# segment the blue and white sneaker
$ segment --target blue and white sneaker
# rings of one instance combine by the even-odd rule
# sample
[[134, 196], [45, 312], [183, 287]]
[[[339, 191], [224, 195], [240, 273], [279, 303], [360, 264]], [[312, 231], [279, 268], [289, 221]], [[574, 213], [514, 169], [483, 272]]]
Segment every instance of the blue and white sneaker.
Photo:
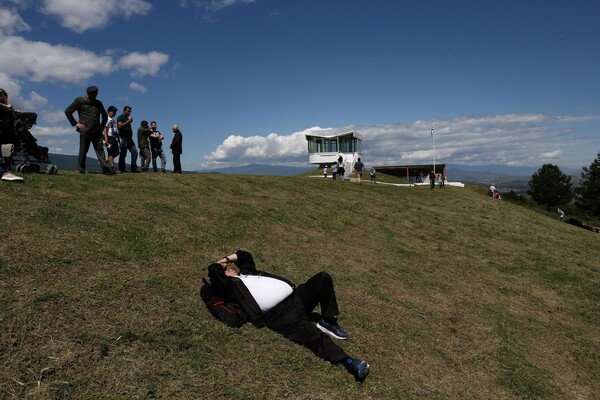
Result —
[[315, 325], [322, 331], [337, 339], [345, 340], [348, 339], [348, 334], [338, 325], [334, 323], [329, 323], [322, 319]]
[[365, 361], [358, 359], [353, 359], [352, 363], [345, 366], [351, 374], [352, 373], [355, 378], [355, 380], [362, 383], [369, 374], [369, 364]]

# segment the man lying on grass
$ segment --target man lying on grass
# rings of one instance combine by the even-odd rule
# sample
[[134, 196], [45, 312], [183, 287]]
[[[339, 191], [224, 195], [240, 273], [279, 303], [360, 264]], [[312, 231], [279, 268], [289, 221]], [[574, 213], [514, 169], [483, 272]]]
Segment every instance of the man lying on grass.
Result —
[[[339, 313], [332, 278], [327, 272], [318, 273], [303, 284], [296, 287], [285, 278], [257, 270], [252, 255], [248, 252], [240, 250], [209, 266], [209, 277], [214, 291], [223, 298], [234, 299], [247, 314], [250, 322], [259, 328], [265, 326], [295, 342], [304, 345], [320, 357], [334, 364], [342, 364], [361, 383], [369, 374], [369, 364], [357, 358], [352, 358], [330, 338], [327, 334], [339, 339], [347, 339], [348, 335], [337, 323], [336, 317]], [[315, 325], [309, 320], [309, 315], [318, 304], [320, 305], [322, 319]], [[230, 264], [234, 263], [237, 269]]]

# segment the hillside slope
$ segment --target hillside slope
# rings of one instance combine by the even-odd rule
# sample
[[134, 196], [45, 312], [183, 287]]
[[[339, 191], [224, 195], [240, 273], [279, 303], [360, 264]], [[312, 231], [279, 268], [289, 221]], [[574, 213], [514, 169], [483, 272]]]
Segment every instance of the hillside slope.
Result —
[[[109, 176], [63, 172], [57, 176], [29, 175], [25, 184], [0, 184], [0, 219], [3, 229], [0, 259], [0, 398], [65, 399], [201, 399], [257, 399], [299, 398], [306, 399], [491, 398], [594, 398], [600, 391], [600, 236], [506, 202], [491, 200], [480, 188], [400, 188], [381, 185], [342, 183], [304, 177], [144, 174]], [[356, 384], [342, 367], [332, 366], [271, 331], [247, 325], [233, 330], [211, 318], [197, 295], [207, 265], [239, 247], [254, 253], [259, 268], [283, 275], [298, 283], [323, 269], [333, 274], [341, 310], [340, 323], [351, 335], [342, 345], [347, 352], [370, 361], [372, 373], [363, 385]]]

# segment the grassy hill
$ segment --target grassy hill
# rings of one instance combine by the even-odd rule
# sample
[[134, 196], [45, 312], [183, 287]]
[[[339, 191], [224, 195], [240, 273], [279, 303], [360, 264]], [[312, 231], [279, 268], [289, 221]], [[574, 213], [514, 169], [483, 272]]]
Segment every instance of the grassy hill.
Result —
[[[55, 176], [29, 175], [25, 184], [0, 184], [0, 220], [3, 228], [0, 251], [0, 398], [61, 399], [466, 399], [591, 399], [600, 392], [600, 236], [519, 206], [486, 197], [484, 188], [398, 188], [393, 186], [331, 182], [316, 178], [220, 175], [131, 174], [116, 176], [67, 172]], [[345, 370], [322, 361], [310, 352], [271, 331], [246, 325], [240, 329], [230, 329], [209, 316], [197, 293], [209, 263], [239, 248], [252, 251], [259, 268], [286, 276], [298, 284], [322, 269], [333, 275], [342, 314], [339, 321], [351, 336], [342, 346], [350, 354], [368, 360], [372, 373], [363, 385], [357, 384]]]

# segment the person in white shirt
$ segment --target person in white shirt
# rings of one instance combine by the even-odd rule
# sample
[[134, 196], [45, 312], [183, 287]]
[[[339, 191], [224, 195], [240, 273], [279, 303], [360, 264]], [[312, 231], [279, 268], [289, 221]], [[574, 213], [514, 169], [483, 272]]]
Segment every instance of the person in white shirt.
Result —
[[114, 174], [119, 172], [114, 163], [114, 159], [119, 153], [119, 146], [117, 128], [117, 124], [114, 118], [118, 109], [114, 106], [110, 105], [107, 110], [108, 116], [107, 122], [105, 126], [103, 131], [104, 139], [104, 143], [108, 153], [107, 162], [111, 169]]
[[[344, 365], [357, 381], [363, 382], [369, 372], [369, 363], [360, 359], [350, 357], [344, 350], [331, 340], [330, 336], [340, 339], [347, 339], [348, 335], [337, 323], [338, 308], [332, 278], [326, 271], [316, 274], [303, 284], [295, 286], [285, 278], [256, 269], [252, 255], [247, 251], [239, 250], [232, 254], [223, 258], [209, 266], [209, 278], [214, 291], [224, 298], [237, 302], [246, 313], [250, 322], [259, 328], [265, 326], [293, 341], [310, 349], [318, 356], [336, 365]], [[319, 304], [322, 318], [316, 325], [310, 321], [309, 315]]]

